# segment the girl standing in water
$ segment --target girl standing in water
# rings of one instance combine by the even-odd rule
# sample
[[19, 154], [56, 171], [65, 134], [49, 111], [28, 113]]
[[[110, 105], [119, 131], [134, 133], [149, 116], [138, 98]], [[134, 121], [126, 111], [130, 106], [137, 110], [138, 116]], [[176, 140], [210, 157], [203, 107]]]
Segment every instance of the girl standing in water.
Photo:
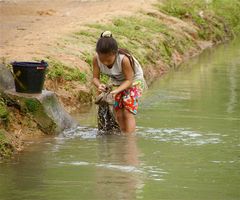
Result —
[[101, 35], [96, 45], [96, 54], [93, 59], [93, 83], [98, 89], [100, 93], [106, 90], [106, 85], [100, 82], [100, 73], [105, 74], [110, 77], [114, 88], [111, 92], [115, 100], [114, 105], [114, 109], [116, 118], [122, 132], [127, 133], [131, 133], [135, 131], [136, 124], [135, 120], [135, 116], [137, 114], [138, 104], [138, 99], [142, 94], [142, 90], [144, 87], [145, 83], [143, 75], [143, 71], [139, 63], [127, 50], [118, 48], [118, 45], [116, 41], [112, 36], [111, 31], [104, 31]]

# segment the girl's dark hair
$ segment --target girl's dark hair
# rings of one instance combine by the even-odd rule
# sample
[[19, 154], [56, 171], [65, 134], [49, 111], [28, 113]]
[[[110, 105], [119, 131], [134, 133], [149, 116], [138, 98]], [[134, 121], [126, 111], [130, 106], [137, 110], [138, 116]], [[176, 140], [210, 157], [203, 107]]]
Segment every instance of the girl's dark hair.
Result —
[[116, 40], [112, 37], [112, 35], [110, 31], [106, 31], [104, 32], [103, 32], [97, 42], [96, 47], [96, 52], [99, 53], [105, 54], [108, 53], [117, 53], [118, 49], [118, 45]]
[[123, 48], [119, 48], [118, 50], [119, 54], [123, 54], [124, 55], [128, 58], [133, 69], [134, 71], [134, 63], [135, 65], [134, 60], [131, 54], [128, 50]]
[[110, 31], [106, 31], [102, 33], [101, 33], [100, 37], [97, 42], [96, 47], [96, 52], [99, 53], [103, 54], [110, 53], [117, 53], [125, 55], [129, 60], [132, 67], [134, 70], [134, 60], [131, 54], [127, 49], [119, 48], [118, 47], [117, 41], [112, 37], [112, 33]]

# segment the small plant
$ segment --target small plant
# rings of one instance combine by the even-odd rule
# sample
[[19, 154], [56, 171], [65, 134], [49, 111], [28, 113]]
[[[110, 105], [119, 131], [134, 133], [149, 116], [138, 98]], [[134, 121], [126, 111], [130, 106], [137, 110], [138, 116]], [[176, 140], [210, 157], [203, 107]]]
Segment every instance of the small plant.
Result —
[[0, 122], [4, 122], [2, 123], [6, 126], [9, 120], [9, 113], [5, 104], [1, 98], [0, 99]]
[[75, 35], [77, 35], [89, 37], [95, 37], [94, 33], [93, 33], [88, 30], [82, 30], [80, 31], [75, 33]]
[[78, 68], [69, 68], [67, 73], [66, 71], [66, 73], [64, 79], [69, 81], [76, 80], [74, 81], [79, 81], [85, 83], [87, 79], [87, 76], [85, 72], [81, 72]]
[[103, 74], [101, 74], [100, 77], [100, 81], [105, 84], [108, 84], [110, 79], [107, 75]]
[[84, 51], [83, 54], [82, 58], [87, 64], [88, 62], [89, 67], [90, 65], [91, 71], [92, 69], [92, 57], [93, 57], [91, 53], [86, 51]]
[[34, 113], [38, 111], [40, 106], [40, 103], [33, 99], [27, 99], [25, 102], [26, 107], [28, 112]]
[[14, 150], [13, 146], [11, 145], [9, 140], [8, 140], [4, 134], [4, 130], [0, 129], [0, 158], [7, 158], [11, 157], [12, 154]]

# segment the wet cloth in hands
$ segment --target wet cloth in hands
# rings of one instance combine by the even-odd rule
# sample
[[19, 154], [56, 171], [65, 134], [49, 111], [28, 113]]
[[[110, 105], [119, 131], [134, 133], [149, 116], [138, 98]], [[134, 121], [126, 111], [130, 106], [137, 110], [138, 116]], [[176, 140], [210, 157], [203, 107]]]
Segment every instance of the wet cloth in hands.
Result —
[[112, 106], [114, 102], [114, 101], [111, 94], [110, 95], [111, 90], [112, 90], [110, 86], [107, 86], [107, 88], [106, 92], [102, 92], [99, 96], [96, 97], [95, 104], [98, 104], [98, 134], [100, 135], [104, 135], [119, 134], [121, 133], [120, 128], [118, 124], [115, 119], [113, 112]]

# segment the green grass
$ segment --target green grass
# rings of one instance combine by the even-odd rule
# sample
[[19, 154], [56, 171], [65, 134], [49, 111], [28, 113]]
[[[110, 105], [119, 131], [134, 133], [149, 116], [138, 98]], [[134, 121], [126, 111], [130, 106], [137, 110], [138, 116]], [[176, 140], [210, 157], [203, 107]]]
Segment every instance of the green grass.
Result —
[[66, 65], [65, 66], [62, 62], [52, 59], [48, 59], [49, 67], [47, 73], [47, 77], [52, 80], [61, 79], [68, 81], [78, 81], [82, 83], [86, 83], [87, 79], [87, 76], [85, 72], [81, 72], [77, 67], [70, 67]]
[[240, 22], [239, 24], [240, 18], [240, 1], [238, 0], [230, 0], [232, 1], [226, 0], [214, 0], [211, 6], [212, 6], [212, 8], [215, 12], [216, 15], [222, 17], [226, 24], [228, 24], [235, 34], [238, 34], [240, 31]]
[[216, 42], [223, 40], [227, 37], [231, 37], [233, 33], [236, 34], [240, 32], [240, 22], [239, 24], [240, 16], [240, 0], [215, 0], [209, 1], [209, 3], [205, 0], [194, 0], [190, 1], [184, 0], [166, 0], [163, 5], [158, 5], [159, 10], [165, 12], [166, 14], [174, 16], [184, 20], [190, 20], [194, 22], [199, 28], [199, 37], [205, 40], [212, 40]]
[[11, 145], [9, 140], [8, 140], [4, 134], [4, 130], [0, 129], [0, 158], [7, 158], [11, 157], [12, 154], [14, 150], [12, 145]]
[[107, 75], [103, 74], [101, 74], [100, 77], [100, 81], [105, 84], [108, 84], [110, 80], [110, 79]]
[[89, 51], [85, 51], [82, 53], [82, 57], [81, 58], [90, 66], [91, 72], [93, 68], [92, 63], [92, 57], [93, 57], [91, 53]]
[[2, 123], [5, 124], [9, 121], [9, 110], [8, 112], [7, 107], [4, 102], [3, 99], [0, 98], [0, 122], [4, 122]]
[[37, 112], [41, 106], [39, 102], [37, 100], [31, 99], [26, 99], [25, 102], [26, 107], [28, 112], [33, 113]]

